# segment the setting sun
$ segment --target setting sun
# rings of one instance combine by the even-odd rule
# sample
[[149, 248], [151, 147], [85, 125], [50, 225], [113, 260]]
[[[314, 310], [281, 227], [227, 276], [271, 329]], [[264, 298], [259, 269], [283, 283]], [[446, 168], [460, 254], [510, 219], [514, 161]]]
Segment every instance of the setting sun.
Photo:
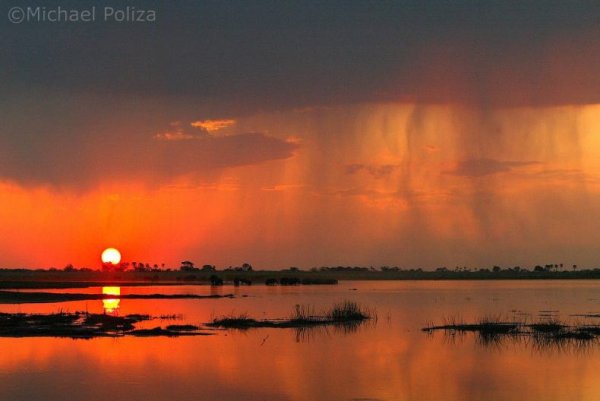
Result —
[[119, 251], [117, 249], [113, 248], [108, 248], [103, 251], [103, 252], [101, 256], [101, 259], [103, 263], [117, 265], [121, 260], [121, 255]]

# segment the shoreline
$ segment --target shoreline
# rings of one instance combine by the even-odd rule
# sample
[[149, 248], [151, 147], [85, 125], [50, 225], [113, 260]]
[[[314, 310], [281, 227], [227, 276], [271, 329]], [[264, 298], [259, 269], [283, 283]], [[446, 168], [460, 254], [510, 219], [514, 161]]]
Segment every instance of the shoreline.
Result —
[[228, 271], [205, 272], [201, 271], [185, 272], [187, 271], [115, 272], [87, 271], [47, 271], [18, 269], [12, 270], [0, 269], [0, 290], [33, 289], [57, 289], [114, 286], [128, 287], [139, 286], [211, 285], [215, 278], [220, 282], [217, 286], [228, 285], [334, 285], [341, 281], [446, 281], [529, 280], [600, 280], [600, 269], [575, 271], [521, 271], [503, 270], [498, 272], [488, 271], [421, 271], [417, 270], [383, 271], [346, 270], [340, 271], [292, 271], [288, 270], [272, 271], [263, 270], [246, 272]]

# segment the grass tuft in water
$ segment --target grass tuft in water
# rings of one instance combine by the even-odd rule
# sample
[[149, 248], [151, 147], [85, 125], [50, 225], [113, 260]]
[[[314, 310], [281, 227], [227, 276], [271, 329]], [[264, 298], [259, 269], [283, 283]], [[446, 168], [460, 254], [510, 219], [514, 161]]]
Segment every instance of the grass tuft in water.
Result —
[[362, 307], [355, 302], [349, 301], [345, 301], [335, 305], [323, 314], [316, 314], [314, 306], [297, 304], [288, 319], [271, 319], [257, 320], [250, 318], [246, 315], [235, 315], [220, 317], [214, 319], [206, 326], [213, 327], [243, 329], [263, 327], [264, 328], [294, 328], [309, 327], [321, 325], [331, 325], [359, 323], [368, 319], [374, 318], [375, 314]]
[[344, 302], [334, 305], [330, 311], [326, 315], [329, 320], [336, 322], [361, 321], [370, 318], [372, 314], [357, 303], [352, 301], [344, 301]]

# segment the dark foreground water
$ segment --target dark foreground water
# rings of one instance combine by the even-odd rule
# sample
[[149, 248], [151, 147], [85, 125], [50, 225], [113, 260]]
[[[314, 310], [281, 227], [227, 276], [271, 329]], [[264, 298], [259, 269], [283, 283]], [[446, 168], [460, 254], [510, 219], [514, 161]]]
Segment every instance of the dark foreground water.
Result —
[[[234, 293], [235, 299], [123, 300], [21, 305], [0, 305], [0, 312], [107, 311], [120, 314], [182, 315], [185, 322], [199, 324], [219, 315], [245, 313], [256, 318], [287, 317], [297, 304], [310, 304], [320, 311], [342, 300], [353, 300], [377, 311], [378, 319], [354, 331], [337, 328], [311, 330], [277, 329], [260, 329], [245, 331], [220, 331], [212, 336], [165, 338], [103, 338], [88, 340], [45, 338], [0, 339], [0, 401], [111, 400], [169, 401], [174, 400], [320, 400], [412, 400], [479, 401], [512, 400], [600, 400], [600, 345], [582, 346], [541, 346], [525, 341], [484, 344], [472, 335], [425, 334], [420, 329], [430, 323], [442, 323], [445, 317], [459, 317], [468, 321], [489, 315], [534, 320], [551, 316], [571, 321], [600, 323], [600, 318], [573, 317], [574, 314], [600, 313], [600, 282], [592, 281], [370, 282], [344, 282], [336, 286], [266, 287], [222, 287], [216, 293]], [[123, 287], [120, 293], [215, 293], [205, 286]], [[70, 290], [74, 292], [101, 292], [102, 288]], [[151, 321], [148, 325], [167, 325], [168, 321]]]

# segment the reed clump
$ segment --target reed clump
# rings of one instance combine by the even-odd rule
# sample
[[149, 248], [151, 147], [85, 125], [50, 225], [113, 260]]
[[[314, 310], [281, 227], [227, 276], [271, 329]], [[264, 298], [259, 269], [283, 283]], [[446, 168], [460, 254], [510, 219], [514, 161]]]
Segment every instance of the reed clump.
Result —
[[316, 312], [314, 306], [297, 304], [288, 319], [267, 319], [259, 320], [253, 319], [244, 314], [242, 315], [233, 315], [216, 318], [211, 322], [205, 324], [210, 327], [243, 329], [256, 328], [299, 328], [317, 326], [359, 323], [372, 318], [376, 315], [367, 309], [352, 301], [345, 301], [334, 305], [325, 312], [320, 314]]
[[372, 317], [373, 313], [368, 310], [357, 303], [353, 301], [344, 301], [344, 302], [334, 305], [331, 309], [326, 315], [329, 320], [336, 322], [359, 321], [368, 319]]

